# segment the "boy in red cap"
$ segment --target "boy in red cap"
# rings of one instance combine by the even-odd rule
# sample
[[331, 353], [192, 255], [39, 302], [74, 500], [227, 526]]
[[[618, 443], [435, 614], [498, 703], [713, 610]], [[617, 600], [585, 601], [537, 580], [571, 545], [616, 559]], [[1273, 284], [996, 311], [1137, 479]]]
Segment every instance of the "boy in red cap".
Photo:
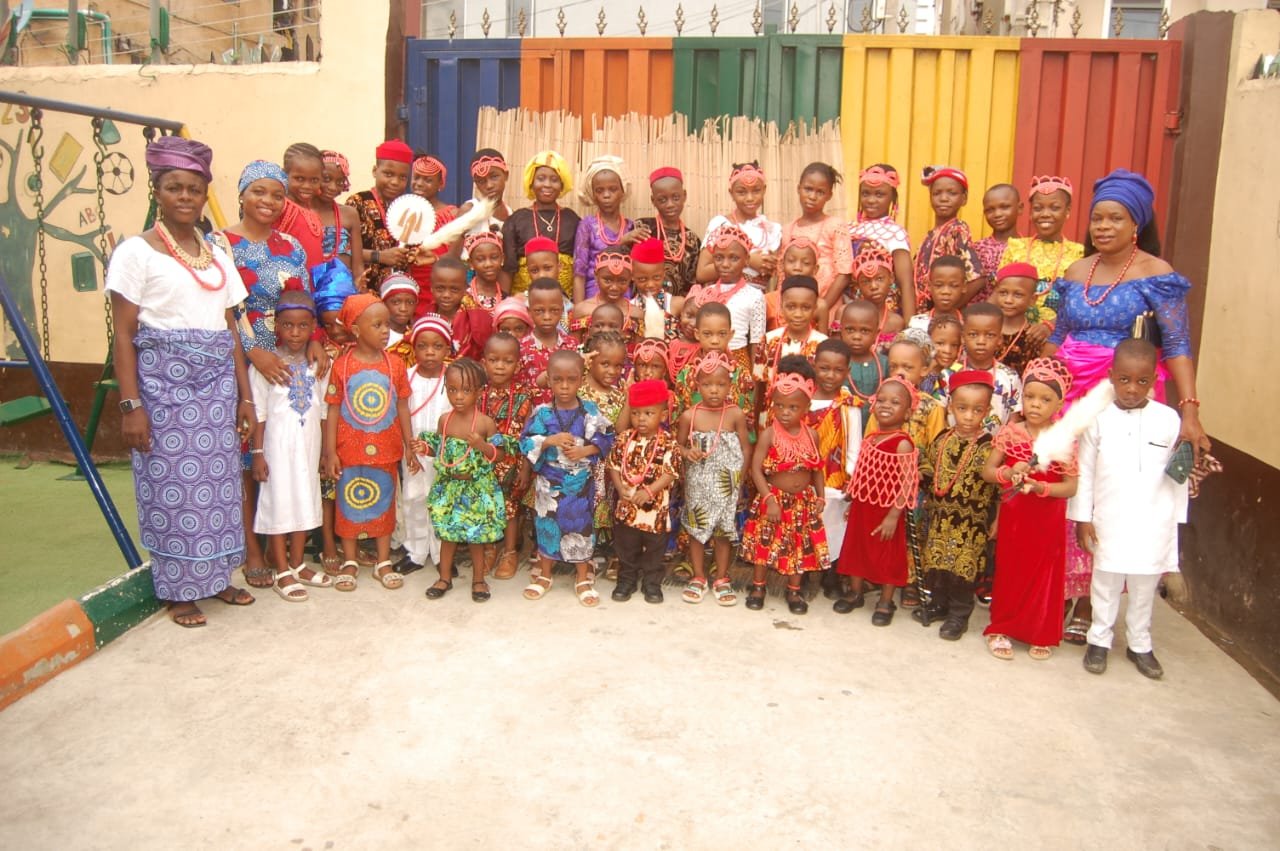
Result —
[[683, 298], [696, 282], [697, 261], [701, 248], [701, 238], [685, 226], [682, 217], [687, 197], [682, 173], [674, 167], [661, 167], [650, 173], [651, 201], [658, 216], [638, 218], [635, 225], [645, 227], [655, 236], [663, 250], [666, 281], [671, 294]]
[[636, 337], [671, 340], [677, 335], [679, 311], [684, 298], [673, 296], [668, 288], [667, 265], [662, 241], [656, 238], [649, 238], [636, 243], [631, 250], [633, 295], [631, 299], [632, 311], [637, 320]]
[[411, 251], [399, 244], [386, 227], [386, 207], [406, 191], [414, 152], [408, 145], [397, 139], [391, 139], [378, 146], [375, 151], [376, 162], [373, 171], [374, 185], [372, 189], [354, 193], [344, 202], [355, 209], [360, 220], [362, 252], [365, 269], [365, 286], [376, 291], [385, 277], [393, 271], [408, 271], [412, 262]]
[[667, 411], [668, 389], [664, 381], [648, 380], [633, 383], [628, 391], [630, 428], [618, 435], [606, 461], [606, 471], [618, 496], [613, 515], [613, 544], [620, 563], [616, 587], [611, 596], [617, 602], [627, 602], [639, 586], [647, 603], [662, 603], [661, 584], [664, 572], [663, 561], [670, 533], [671, 492], [680, 475], [680, 454], [674, 434], [660, 427]]
[[[1052, 327], [1053, 311], [1049, 308], [1037, 308], [1036, 301], [1038, 274], [1036, 267], [1028, 263], [1020, 262], [1004, 266], [996, 273], [992, 301], [1000, 308], [1003, 318], [1001, 350], [996, 359], [1020, 375], [1030, 360], [1039, 356], [1040, 350]], [[1047, 324], [1047, 329], [1037, 334], [1037, 326]]]

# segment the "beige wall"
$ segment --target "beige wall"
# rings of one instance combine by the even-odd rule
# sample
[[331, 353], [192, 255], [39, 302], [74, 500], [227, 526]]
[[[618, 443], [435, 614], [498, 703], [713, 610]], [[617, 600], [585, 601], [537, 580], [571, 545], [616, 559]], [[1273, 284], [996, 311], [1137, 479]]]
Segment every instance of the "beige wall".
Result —
[[[277, 160], [289, 143], [303, 140], [345, 152], [352, 164], [354, 189], [366, 188], [373, 163], [373, 148], [383, 139], [384, 53], [389, 0], [362, 0], [358, 3], [325, 3], [321, 29], [326, 49], [322, 63], [290, 63], [234, 68], [209, 65], [152, 67], [97, 66], [0, 69], [0, 89], [183, 121], [192, 135], [214, 148], [215, 191], [228, 217], [236, 217], [236, 178], [246, 162], [258, 158]], [[63, 192], [63, 202], [50, 213], [50, 223], [70, 235], [90, 235], [79, 240], [48, 239], [49, 315], [52, 359], [76, 362], [101, 362], [105, 351], [101, 270], [95, 292], [74, 292], [71, 277], [71, 255], [85, 251], [97, 229], [93, 148], [89, 118], [47, 114], [44, 140], [46, 204]], [[34, 200], [26, 182], [32, 171], [30, 152], [20, 142], [30, 126], [23, 111], [0, 104], [0, 144], [19, 148], [18, 160], [0, 146], [0, 260], [14, 289], [25, 290], [27, 303], [38, 302], [33, 283], [21, 280], [22, 252], [33, 252], [34, 237], [20, 245], [21, 224], [34, 216]], [[105, 196], [106, 218], [114, 238], [120, 239], [140, 231], [148, 204], [140, 128], [120, 123], [121, 141], [107, 149], [131, 161], [135, 180], [124, 194]], [[13, 193], [7, 190], [11, 174], [16, 179]], [[11, 332], [0, 343], [11, 344]]]
[[1275, 467], [1280, 467], [1280, 446], [1273, 428], [1280, 415], [1280, 400], [1264, 378], [1276, 363], [1275, 318], [1280, 311], [1280, 291], [1276, 283], [1276, 270], [1280, 268], [1280, 208], [1274, 188], [1280, 185], [1280, 160], [1275, 155], [1275, 141], [1280, 134], [1280, 80], [1247, 80], [1260, 54], [1274, 52], [1280, 41], [1280, 13], [1257, 11], [1236, 15], [1213, 222], [1209, 277], [1198, 372], [1198, 387], [1206, 429], [1216, 438]]

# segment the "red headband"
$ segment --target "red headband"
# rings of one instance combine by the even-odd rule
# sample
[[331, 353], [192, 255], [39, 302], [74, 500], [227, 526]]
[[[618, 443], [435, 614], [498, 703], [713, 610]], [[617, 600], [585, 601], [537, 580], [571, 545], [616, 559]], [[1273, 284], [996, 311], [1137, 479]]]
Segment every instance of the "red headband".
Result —
[[792, 248], [809, 249], [817, 253], [817, 245], [813, 240], [806, 236], [802, 235], [797, 235], [790, 238], [782, 247], [779, 256], [785, 256], [786, 252]]
[[650, 264], [655, 265], [664, 263], [665, 258], [663, 244], [658, 238], [649, 238], [635, 244], [631, 250], [631, 258], [635, 263]]
[[776, 378], [772, 388], [773, 392], [780, 393], [784, 395], [799, 392], [812, 400], [815, 390], [814, 382], [797, 373], [781, 373]]
[[920, 394], [918, 389], [909, 382], [897, 375], [886, 378], [879, 387], [881, 388], [890, 383], [897, 383], [904, 387], [908, 392], [910, 399], [910, 410], [913, 411], [918, 407], [920, 399]]
[[966, 191], [969, 187], [968, 179], [964, 172], [959, 169], [948, 166], [927, 166], [922, 171], [922, 184], [929, 187], [940, 178], [950, 178], [959, 182]]
[[1028, 278], [1036, 282], [1040, 277], [1039, 272], [1035, 266], [1026, 262], [1015, 262], [1002, 267], [998, 270], [994, 281], [998, 283], [1009, 278], [1017, 277]]
[[683, 177], [682, 173], [678, 168], [669, 167], [661, 167], [652, 171], [648, 178], [651, 185], [662, 179], [671, 178], [675, 179], [683, 183]]
[[505, 252], [502, 237], [498, 234], [488, 230], [467, 236], [464, 242], [464, 248], [468, 255], [472, 253], [476, 247], [482, 244], [494, 244], [499, 250], [500, 254]]
[[892, 255], [884, 247], [874, 240], [867, 240], [863, 244], [854, 259], [854, 277], [872, 277], [878, 270], [883, 269], [893, 272]]
[[953, 374], [948, 381], [948, 388], [950, 392], [955, 392], [959, 387], [971, 385], [979, 385], [994, 389], [994, 381], [991, 374], [982, 370], [963, 370]]
[[669, 363], [667, 346], [664, 340], [653, 338], [645, 338], [636, 345], [632, 355], [633, 363], [648, 363], [659, 359], [665, 364]]
[[733, 365], [728, 356], [722, 351], [714, 350], [704, 353], [698, 363], [695, 371], [697, 375], [702, 375], [709, 374], [717, 370], [722, 368], [732, 374], [733, 369]]
[[1054, 358], [1041, 357], [1029, 361], [1023, 373], [1023, 384], [1033, 381], [1041, 383], [1056, 383], [1060, 389], [1060, 396], [1064, 396], [1069, 391], [1073, 379], [1070, 371], [1064, 363]]
[[509, 168], [504, 159], [500, 156], [485, 155], [478, 158], [471, 164], [470, 170], [473, 177], [485, 177], [489, 174], [491, 170], [496, 168], [504, 172], [509, 173]]
[[597, 255], [595, 262], [595, 270], [598, 274], [601, 270], [606, 270], [614, 275], [620, 275], [633, 269], [632, 257], [617, 252], [607, 251]]
[[758, 165], [751, 163], [746, 163], [732, 170], [729, 182], [730, 187], [740, 182], [748, 186], [752, 186], [758, 183], [764, 184], [766, 182], [765, 175]]
[[440, 175], [440, 188], [442, 189], [446, 186], [447, 178], [447, 169], [441, 161], [432, 156], [428, 155], [416, 159], [413, 163], [413, 173], [425, 176]]
[[752, 243], [750, 237], [741, 228], [731, 224], [725, 224], [716, 230], [711, 236], [709, 241], [713, 248], [720, 247], [732, 242], [739, 244], [749, 255], [752, 249]]
[[669, 396], [669, 391], [666, 383], [660, 380], [646, 380], [637, 382], [628, 388], [628, 403], [632, 409], [666, 404]]
[[385, 142], [375, 148], [375, 159], [380, 161], [387, 160], [411, 164], [413, 160], [413, 150], [405, 143], [397, 138]]
[[880, 166], [876, 165], [863, 170], [859, 176], [859, 182], [871, 186], [886, 184], [894, 188], [900, 187], [900, 179], [898, 173], [893, 170], [887, 170]]
[[1051, 194], [1057, 191], [1064, 191], [1069, 197], [1073, 197], [1073, 187], [1069, 178], [1049, 175], [1044, 175], [1031, 178], [1030, 189], [1031, 194]]
[[534, 253], [547, 252], [557, 254], [559, 253], [558, 245], [551, 239], [544, 237], [534, 237], [527, 242], [524, 249], [524, 254], [526, 258]]

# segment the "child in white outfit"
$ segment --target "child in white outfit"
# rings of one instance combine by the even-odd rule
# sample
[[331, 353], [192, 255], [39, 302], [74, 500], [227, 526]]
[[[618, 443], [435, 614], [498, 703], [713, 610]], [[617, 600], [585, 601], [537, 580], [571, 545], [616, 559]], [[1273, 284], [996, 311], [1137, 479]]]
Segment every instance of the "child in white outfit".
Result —
[[1127, 587], [1129, 601], [1125, 622], [1128, 658], [1149, 678], [1159, 679], [1164, 673], [1152, 650], [1150, 627], [1154, 602], [1160, 575], [1179, 571], [1178, 524], [1186, 522], [1188, 487], [1165, 472], [1180, 440], [1181, 418], [1175, 410], [1147, 397], [1156, 382], [1157, 351], [1149, 342], [1129, 338], [1117, 346], [1109, 376], [1116, 393], [1115, 404], [1108, 406], [1082, 435], [1078, 447], [1079, 482], [1076, 495], [1069, 502], [1068, 518], [1078, 523], [1077, 534], [1081, 547], [1093, 553], [1092, 616], [1084, 667], [1092, 673], [1104, 673], [1122, 596]]

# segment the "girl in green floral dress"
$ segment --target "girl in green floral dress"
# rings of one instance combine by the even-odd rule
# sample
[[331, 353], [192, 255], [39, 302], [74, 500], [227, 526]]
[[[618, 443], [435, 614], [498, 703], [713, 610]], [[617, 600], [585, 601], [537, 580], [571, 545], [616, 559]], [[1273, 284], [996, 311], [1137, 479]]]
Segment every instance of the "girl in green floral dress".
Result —
[[514, 439], [500, 433], [493, 419], [480, 411], [477, 402], [488, 380], [484, 368], [471, 358], [460, 358], [448, 366], [445, 373], [445, 391], [452, 409], [441, 416], [437, 430], [421, 434], [414, 448], [419, 454], [435, 456], [436, 478], [427, 499], [433, 525], [442, 542], [439, 566], [440, 579], [425, 592], [428, 599], [440, 599], [451, 589], [454, 559], [459, 543], [469, 544], [473, 568], [472, 600], [482, 603], [491, 597], [485, 578], [486, 562], [483, 555], [484, 546], [503, 539], [506, 523], [504, 496], [494, 473], [494, 464], [505, 454], [515, 453]]

